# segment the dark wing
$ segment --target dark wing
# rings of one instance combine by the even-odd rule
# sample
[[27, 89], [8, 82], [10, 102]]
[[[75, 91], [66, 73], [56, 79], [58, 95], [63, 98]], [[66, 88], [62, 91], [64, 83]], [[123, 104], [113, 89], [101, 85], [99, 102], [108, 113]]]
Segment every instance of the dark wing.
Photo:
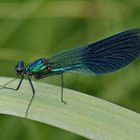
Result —
[[100, 74], [109, 73], [120, 69], [124, 67], [130, 63], [137, 58], [140, 54], [140, 29], [133, 29], [131, 30], [125, 31], [102, 40], [88, 45], [84, 47], [72, 49], [68, 51], [57, 54], [48, 59], [49, 61], [53, 63], [54, 69], [60, 69], [64, 71], [64, 72], [68, 71], [75, 72], [83, 72], [89, 74]]

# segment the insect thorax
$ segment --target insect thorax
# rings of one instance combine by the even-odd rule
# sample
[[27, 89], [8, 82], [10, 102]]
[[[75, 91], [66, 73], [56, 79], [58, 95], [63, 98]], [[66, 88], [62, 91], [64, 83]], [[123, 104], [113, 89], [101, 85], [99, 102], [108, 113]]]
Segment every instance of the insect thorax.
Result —
[[48, 73], [48, 75], [54, 72], [52, 72], [52, 66], [53, 68], [52, 63], [48, 62], [45, 58], [40, 58], [42, 59], [39, 59], [35, 61], [28, 66], [26, 68], [26, 72], [30, 75], [35, 75], [33, 76], [38, 77], [38, 75], [40, 79], [40, 76], [45, 75], [47, 76]]

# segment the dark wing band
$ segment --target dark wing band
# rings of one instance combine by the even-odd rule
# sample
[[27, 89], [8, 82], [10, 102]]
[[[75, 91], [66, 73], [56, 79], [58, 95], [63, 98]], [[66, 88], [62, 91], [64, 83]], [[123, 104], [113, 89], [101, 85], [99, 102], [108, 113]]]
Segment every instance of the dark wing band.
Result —
[[49, 59], [54, 65], [55, 68], [62, 68], [65, 70], [63, 71], [83, 72], [89, 74], [103, 74], [112, 72], [120, 69], [124, 67], [130, 63], [137, 58], [140, 54], [140, 29], [132, 29], [134, 30], [129, 30], [112, 36], [97, 42], [91, 44], [84, 47], [73, 49], [70, 50], [62, 53], [57, 54], [50, 58]]

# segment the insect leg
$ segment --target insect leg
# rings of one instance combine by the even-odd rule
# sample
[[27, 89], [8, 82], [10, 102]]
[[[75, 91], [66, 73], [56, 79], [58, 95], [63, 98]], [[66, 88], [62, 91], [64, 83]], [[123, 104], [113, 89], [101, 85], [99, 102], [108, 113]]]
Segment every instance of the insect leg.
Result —
[[17, 78], [10, 81], [5, 84], [0, 88], [3, 89], [7, 89], [14, 90], [18, 90], [19, 89], [24, 78], [24, 76], [22, 76], [19, 82], [19, 83], [16, 88], [6, 87], [7, 85], [15, 81], [16, 79], [17, 81]]
[[31, 79], [29, 75], [28, 78], [28, 79], [32, 89], [32, 96], [29, 102], [28, 106], [26, 110], [25, 118], [27, 118], [27, 115], [30, 107], [34, 98], [35, 94], [35, 90]]
[[61, 73], [61, 88], [62, 86], [61, 91], [61, 102], [65, 103], [66, 105], [66, 101], [64, 100], [63, 93], [64, 84], [63, 73]]

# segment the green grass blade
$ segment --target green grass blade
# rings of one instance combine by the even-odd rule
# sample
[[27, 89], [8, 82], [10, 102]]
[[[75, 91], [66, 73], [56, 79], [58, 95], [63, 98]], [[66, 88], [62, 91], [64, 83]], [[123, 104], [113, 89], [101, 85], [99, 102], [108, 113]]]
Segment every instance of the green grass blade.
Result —
[[[45, 84], [46, 83], [33, 82], [36, 90], [36, 95], [28, 114], [28, 119], [34, 120], [52, 125], [66, 130], [85, 137], [90, 139], [99, 140], [140, 140], [140, 115], [134, 112], [124, 108], [108, 102], [88, 95], [75, 91], [67, 89], [64, 89], [64, 96], [67, 103], [66, 105], [60, 101], [60, 94], [61, 88], [56, 86]], [[32, 94], [32, 92], [27, 80], [25, 80], [20, 90], [19, 91], [15, 91], [4, 89], [0, 89], [0, 113], [5, 114], [12, 115], [20, 117], [24, 117], [26, 109]], [[2, 85], [10, 80], [11, 78], [0, 77], [0, 85]], [[17, 81], [9, 85], [11, 87], [16, 87]]]

